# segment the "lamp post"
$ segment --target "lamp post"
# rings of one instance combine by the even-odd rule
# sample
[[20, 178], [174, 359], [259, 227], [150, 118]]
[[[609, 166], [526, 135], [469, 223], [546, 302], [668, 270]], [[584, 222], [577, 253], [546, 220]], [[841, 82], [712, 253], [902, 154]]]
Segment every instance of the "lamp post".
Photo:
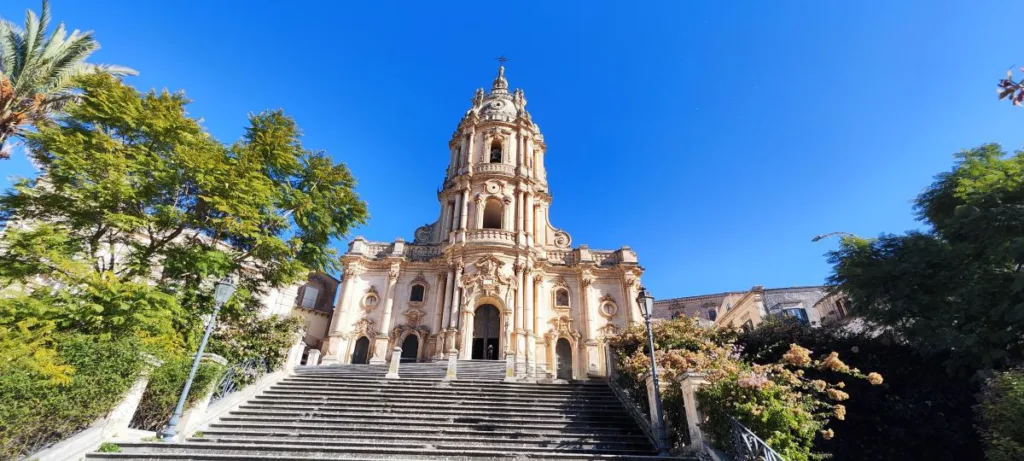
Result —
[[651, 318], [653, 307], [654, 297], [641, 285], [637, 298], [638, 303], [645, 321], [649, 343], [652, 379], [655, 396], [654, 401], [654, 410], [656, 413], [657, 423], [656, 434], [659, 456], [663, 456], [667, 455], [667, 438], [664, 417], [662, 407], [662, 403], [659, 380], [654, 350], [653, 334], [651, 324]]
[[214, 309], [206, 326], [205, 331], [197, 352], [194, 358], [193, 363], [174, 411], [167, 425], [161, 432], [161, 439], [166, 442], [172, 441], [177, 433], [177, 426], [183, 413], [187, 397], [201, 361], [203, 352], [211, 334], [220, 309], [232, 296], [236, 288], [230, 276], [226, 276], [216, 283], [214, 294]]
[[842, 231], [834, 231], [836, 232], [831, 232], [814, 236], [811, 241], [813, 242], [817, 242], [825, 238], [838, 235], [844, 237], [852, 237], [856, 238], [857, 236], [853, 233]]

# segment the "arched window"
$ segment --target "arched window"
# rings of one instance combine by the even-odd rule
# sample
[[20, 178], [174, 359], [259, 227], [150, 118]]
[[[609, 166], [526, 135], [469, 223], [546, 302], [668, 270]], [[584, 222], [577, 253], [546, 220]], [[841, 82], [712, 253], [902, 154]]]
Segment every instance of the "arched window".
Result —
[[717, 317], [717, 313], [715, 309], [709, 309], [707, 312], [707, 316], [709, 320], [713, 322], [715, 321]]
[[501, 140], [496, 138], [492, 142], [490, 153], [490, 163], [502, 163], [502, 147]]
[[308, 283], [303, 290], [300, 306], [304, 308], [310, 309], [314, 309], [318, 298], [319, 292], [319, 288]]
[[569, 307], [569, 291], [565, 288], [558, 288], [555, 293], [555, 307]]
[[425, 289], [423, 285], [417, 284], [412, 286], [410, 297], [410, 302], [422, 302], [424, 297], [424, 293]]
[[502, 229], [502, 221], [503, 207], [501, 201], [497, 199], [492, 198], [487, 200], [484, 210], [482, 228], [487, 229]]

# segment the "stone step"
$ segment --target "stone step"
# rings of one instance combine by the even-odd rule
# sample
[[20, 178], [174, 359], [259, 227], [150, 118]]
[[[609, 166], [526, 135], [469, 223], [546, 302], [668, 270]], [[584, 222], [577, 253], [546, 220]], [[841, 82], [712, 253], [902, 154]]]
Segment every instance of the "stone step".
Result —
[[[506, 431], [483, 431], [477, 430], [428, 428], [416, 429], [410, 428], [402, 432], [388, 434], [388, 439], [399, 440], [425, 440], [483, 441], [494, 440], [571, 442], [580, 441], [598, 442], [604, 440], [649, 444], [649, 440], [642, 433], [630, 434], [610, 434], [599, 432], [564, 433], [560, 432], [540, 431], [531, 432], [522, 430]], [[204, 437], [215, 439], [230, 437], [286, 437], [337, 440], [347, 439], [370, 440], [380, 439], [379, 433], [362, 430], [349, 430], [338, 428], [314, 428], [303, 426], [298, 426], [291, 429], [283, 428], [278, 425], [272, 425], [266, 428], [253, 428], [246, 426], [224, 428], [210, 428], [204, 431]]]
[[439, 382], [407, 379], [389, 380], [340, 379], [334, 378], [301, 378], [289, 377], [276, 384], [277, 387], [283, 385], [321, 389], [326, 388], [363, 388], [416, 389], [458, 390], [482, 392], [532, 392], [550, 394], [589, 393], [612, 394], [605, 383], [589, 385], [571, 384], [544, 384], [496, 382], [490, 383], [468, 382], [459, 380], [451, 381], [448, 385], [442, 386]]
[[414, 449], [419, 448], [445, 450], [457, 450], [463, 448], [485, 448], [491, 450], [508, 450], [532, 452], [576, 450], [593, 451], [603, 450], [622, 453], [631, 452], [647, 454], [651, 449], [650, 444], [631, 441], [544, 440], [460, 440], [456, 438], [438, 439], [382, 439], [378, 438], [356, 439], [333, 439], [317, 437], [281, 437], [227, 436], [207, 439], [189, 438], [188, 442], [201, 443], [267, 445], [299, 445], [311, 447], [328, 447], [333, 448], [356, 447], [364, 448], [369, 447]]
[[387, 416], [382, 415], [361, 417], [357, 416], [333, 417], [308, 417], [240, 416], [228, 415], [220, 419], [221, 422], [253, 422], [268, 423], [277, 422], [281, 423], [294, 422], [326, 424], [351, 425], [369, 427], [394, 426], [398, 431], [403, 426], [409, 425], [436, 426], [440, 423], [461, 427], [500, 428], [546, 428], [554, 430], [565, 428], [608, 427], [622, 427], [624, 423], [620, 420], [603, 421], [599, 419], [554, 421], [530, 421], [526, 419], [493, 418], [493, 419], [472, 417], [458, 418], [401, 417]]
[[697, 461], [697, 457], [660, 457], [652, 455], [620, 455], [561, 453], [551, 453], [535, 455], [515, 454], [494, 455], [481, 457], [416, 455], [396, 456], [391, 454], [309, 454], [286, 455], [281, 453], [263, 454], [229, 454], [155, 453], [138, 454], [134, 453], [89, 453], [85, 459], [105, 461], [122, 461], [126, 460], [137, 461], [300, 461], [323, 460], [368, 461], [386, 460], [391, 461], [413, 461], [432, 460], [455, 461], [474, 461], [482, 459], [509, 461], [521, 461], [525, 459], [579, 461]]
[[357, 404], [351, 403], [343, 406], [327, 405], [312, 405], [307, 402], [290, 403], [271, 400], [264, 403], [239, 405], [238, 410], [249, 412], [274, 412], [278, 411], [297, 412], [337, 412], [341, 411], [357, 413], [419, 413], [428, 412], [432, 414], [461, 415], [506, 415], [528, 417], [532, 416], [541, 417], [559, 416], [564, 417], [591, 416], [595, 415], [606, 416], [629, 415], [623, 409], [610, 406], [598, 406], [584, 405], [568, 408], [564, 407], [554, 408], [492, 406], [478, 408], [462, 407], [452, 407], [438, 408], [434, 406], [411, 402]]
[[314, 391], [310, 390], [292, 389], [274, 387], [263, 392], [260, 397], [272, 398], [277, 397], [302, 396], [311, 400], [319, 400], [324, 401], [348, 398], [354, 399], [364, 398], [392, 400], [428, 399], [443, 405], [449, 405], [461, 402], [486, 402], [563, 403], [575, 401], [601, 403], [618, 401], [613, 395], [605, 396], [584, 396], [576, 395], [552, 396], [520, 394], [497, 395], [484, 393], [476, 394], [466, 394], [434, 392], [430, 389], [416, 390], [406, 390], [391, 392], [367, 390], [326, 389]]
[[346, 459], [345, 456], [388, 456], [395, 455], [415, 457], [421, 459], [509, 459], [513, 456], [524, 457], [536, 457], [540, 459], [600, 459], [591, 457], [598, 455], [639, 456], [653, 455], [653, 452], [594, 449], [582, 454], [549, 449], [533, 449], [519, 448], [513, 455], [506, 451], [475, 447], [415, 447], [411, 448], [374, 446], [370, 447], [350, 446], [326, 446], [285, 444], [269, 445], [259, 445], [236, 443], [187, 442], [175, 444], [166, 444], [158, 442], [121, 443], [121, 454], [151, 456], [156, 453], [165, 454], [184, 454], [193, 457], [188, 459], [200, 459], [204, 455], [226, 454], [254, 456], [272, 455], [281, 458], [302, 455], [315, 459]]
[[474, 425], [447, 425], [441, 429], [436, 424], [424, 425], [404, 425], [398, 424], [375, 427], [356, 425], [350, 426], [296, 421], [290, 422], [228, 421], [211, 424], [209, 429], [213, 431], [276, 431], [285, 432], [300, 431], [304, 433], [359, 433], [370, 434], [374, 437], [381, 437], [381, 430], [403, 433], [464, 434], [498, 434], [540, 436], [550, 434], [560, 437], [621, 437], [644, 436], [638, 427], [575, 427], [563, 428], [555, 432], [546, 427], [536, 428], [519, 425], [508, 427], [482, 427]]
[[400, 417], [412, 420], [433, 421], [443, 421], [466, 420], [471, 419], [485, 423], [496, 421], [529, 421], [547, 423], [567, 422], [580, 423], [594, 422], [601, 424], [607, 424], [611, 423], [624, 424], [632, 421], [631, 416], [625, 413], [605, 415], [593, 413], [581, 415], [556, 414], [552, 415], [520, 415], [477, 412], [470, 414], [458, 412], [438, 412], [424, 413], [420, 411], [412, 412], [395, 411], [357, 412], [340, 409], [335, 411], [329, 410], [313, 410], [299, 411], [277, 410], [235, 410], [230, 412], [231, 417], [243, 417], [256, 418], [260, 417], [279, 418], [292, 418], [304, 420], [321, 419], [369, 419], [374, 420], [385, 417], [394, 418]]

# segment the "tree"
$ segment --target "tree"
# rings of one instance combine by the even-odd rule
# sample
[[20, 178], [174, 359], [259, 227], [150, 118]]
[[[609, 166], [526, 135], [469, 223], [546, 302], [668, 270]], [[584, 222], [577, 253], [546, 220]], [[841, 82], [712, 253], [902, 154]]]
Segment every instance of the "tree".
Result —
[[926, 352], [951, 354], [947, 364], [951, 372], [968, 372], [980, 369], [1006, 367], [1024, 358], [1024, 151], [1009, 156], [995, 143], [956, 154], [957, 163], [952, 171], [938, 175], [934, 183], [917, 198], [915, 208], [919, 219], [931, 227], [925, 231], [914, 231], [901, 235], [885, 234], [876, 239], [844, 238], [839, 249], [828, 254], [835, 270], [829, 281], [849, 296], [853, 305], [852, 313], [890, 332]]
[[296, 281], [312, 270], [332, 270], [339, 262], [331, 240], [345, 236], [351, 227], [366, 222], [366, 205], [353, 190], [354, 180], [348, 169], [322, 152], [304, 149], [295, 122], [278, 110], [251, 115], [244, 137], [231, 145], [220, 144], [185, 114], [188, 101], [183, 93], [153, 92], [142, 94], [108, 75], [100, 73], [79, 77], [84, 97], [68, 105], [65, 116], [37, 125], [37, 132], [27, 136], [32, 158], [44, 170], [39, 178], [21, 181], [0, 197], [0, 220], [9, 224], [0, 247], [0, 288], [11, 285], [30, 286], [42, 276], [61, 289], [37, 288], [32, 299], [47, 298], [45, 303], [22, 300], [6, 323], [13, 324], [26, 318], [57, 317], [58, 327], [102, 334], [118, 334], [147, 325], [146, 335], [165, 337], [168, 331], [195, 333], [198, 316], [211, 306], [212, 282], [228, 273], [238, 276], [240, 289], [224, 318], [242, 321], [266, 290]]
[[63, 23], [59, 24], [50, 36], [45, 37], [50, 20], [49, 0], [43, 0], [40, 17], [31, 10], [27, 10], [24, 30], [10, 21], [0, 19], [0, 159], [9, 158], [9, 139], [14, 136], [23, 136], [25, 128], [58, 112], [70, 101], [76, 97], [73, 82], [77, 76], [100, 72], [115, 75], [134, 75], [135, 71], [124, 67], [92, 64], [84, 61], [100, 47], [91, 31], [81, 32], [77, 29], [67, 34]]

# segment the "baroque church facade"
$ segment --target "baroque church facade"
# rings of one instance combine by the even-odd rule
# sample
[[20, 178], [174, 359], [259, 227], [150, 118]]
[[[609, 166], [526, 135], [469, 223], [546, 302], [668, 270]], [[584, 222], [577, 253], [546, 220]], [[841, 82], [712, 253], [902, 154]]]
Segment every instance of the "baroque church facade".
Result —
[[518, 379], [583, 379], [607, 376], [607, 339], [631, 323], [643, 321], [635, 301], [642, 271], [634, 251], [625, 246], [615, 250], [595, 250], [583, 245], [574, 246], [569, 233], [552, 225], [550, 218], [552, 199], [543, 162], [547, 153], [543, 135], [527, 111], [525, 94], [520, 88], [510, 92], [502, 65], [489, 93], [479, 88], [448, 144], [450, 159], [442, 189], [437, 192], [439, 211], [437, 221], [416, 229], [413, 241], [374, 242], [358, 237], [352, 240], [342, 259], [344, 268], [342, 286], [321, 350], [324, 364], [387, 362], [393, 353], [400, 353], [403, 361], [445, 360], [454, 353], [460, 359], [513, 360]]

